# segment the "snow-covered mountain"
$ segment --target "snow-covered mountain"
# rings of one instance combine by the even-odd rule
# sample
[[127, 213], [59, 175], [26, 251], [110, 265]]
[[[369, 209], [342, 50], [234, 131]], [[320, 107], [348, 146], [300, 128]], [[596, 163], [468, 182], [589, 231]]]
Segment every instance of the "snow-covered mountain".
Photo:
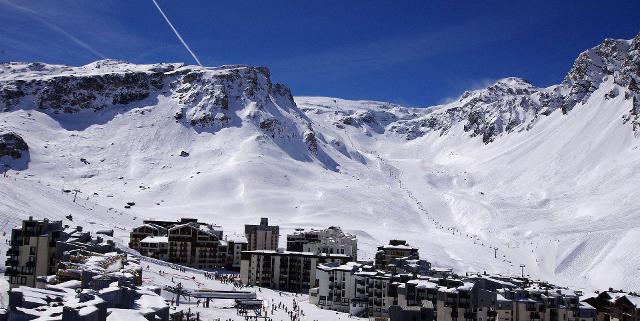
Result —
[[[240, 232], [242, 225], [266, 216], [286, 231], [301, 226], [324, 227], [337, 224], [359, 236], [361, 257], [372, 257], [374, 246], [393, 238], [404, 238], [421, 248], [421, 255], [436, 263], [462, 270], [520, 273], [520, 263], [530, 275], [574, 286], [640, 289], [637, 267], [640, 263], [640, 200], [636, 196], [640, 173], [640, 89], [640, 34], [632, 40], [608, 40], [580, 55], [562, 83], [541, 89], [520, 78], [505, 78], [484, 89], [467, 92], [451, 103], [425, 108], [409, 108], [389, 103], [320, 97], [294, 97], [286, 86], [271, 83], [269, 71], [264, 67], [232, 66], [208, 68], [178, 64], [137, 65], [105, 59], [79, 68], [38, 63], [7, 63], [0, 65], [0, 158], [11, 167], [2, 187], [15, 185], [22, 192], [0, 193], [0, 208], [4, 217], [42, 216], [63, 217], [40, 206], [61, 191], [79, 189], [79, 197], [109, 213], [117, 209], [135, 217], [176, 218], [184, 215], [222, 224], [226, 230]], [[112, 224], [124, 229], [140, 220], [116, 220]], [[123, 209], [126, 202], [136, 203], [131, 209]]]

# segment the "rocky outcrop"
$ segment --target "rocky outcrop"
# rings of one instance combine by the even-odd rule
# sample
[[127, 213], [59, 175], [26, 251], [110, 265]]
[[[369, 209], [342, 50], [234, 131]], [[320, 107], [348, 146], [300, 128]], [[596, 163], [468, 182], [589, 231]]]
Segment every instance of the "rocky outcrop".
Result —
[[48, 114], [55, 118], [62, 113], [70, 115], [89, 112], [101, 113], [101, 121], [131, 109], [156, 106], [160, 100], [171, 106], [171, 115], [175, 121], [199, 132], [215, 133], [226, 128], [253, 126], [258, 133], [260, 142], [272, 141], [293, 157], [300, 160], [312, 160], [322, 147], [308, 132], [314, 133], [309, 119], [296, 105], [290, 90], [282, 84], [272, 84], [268, 68], [239, 65], [231, 65], [212, 68], [179, 64], [165, 64], [137, 65], [115, 60], [103, 60], [79, 67], [60, 66], [37, 63], [0, 63], [0, 106], [5, 111], [20, 109], [37, 110]]
[[[108, 60], [98, 62], [62, 73], [44, 76], [27, 72], [35, 69], [41, 72], [47, 71], [46, 65], [40, 64], [30, 64], [25, 67], [11, 63], [3, 65], [0, 81], [0, 98], [5, 110], [21, 106], [36, 107], [42, 110], [50, 110], [54, 112], [74, 113], [84, 110], [91, 110], [96, 111], [116, 105], [124, 105], [143, 100], [164, 87], [165, 72], [173, 69], [176, 65], [157, 65], [145, 69], [118, 71], [112, 70], [116, 66], [121, 66], [122, 62]], [[16, 72], [20, 70], [28, 70], [24, 73]]]
[[7, 133], [0, 133], [0, 157], [8, 157], [14, 159], [20, 159], [23, 155], [29, 151], [28, 145], [27, 144], [20, 135], [12, 132]]

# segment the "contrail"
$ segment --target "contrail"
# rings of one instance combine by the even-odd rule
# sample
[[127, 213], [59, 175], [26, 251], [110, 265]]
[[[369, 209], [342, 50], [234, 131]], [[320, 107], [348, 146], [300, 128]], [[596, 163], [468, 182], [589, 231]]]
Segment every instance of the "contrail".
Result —
[[198, 65], [202, 66], [202, 64], [194, 53], [183, 39], [182, 37], [177, 30], [170, 21], [156, 1], [157, 0], [152, 0], [152, 1], [163, 17], [175, 34], [180, 41], [186, 49], [191, 55], [197, 63]]

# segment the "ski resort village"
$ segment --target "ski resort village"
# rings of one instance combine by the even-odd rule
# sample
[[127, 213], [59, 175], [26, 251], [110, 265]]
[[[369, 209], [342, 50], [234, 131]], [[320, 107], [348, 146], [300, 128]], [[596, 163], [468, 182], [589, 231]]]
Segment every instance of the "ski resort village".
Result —
[[340, 1], [0, 0], [0, 263], [0, 321], [640, 321], [640, 0], [577, 1]]
[[315, 320], [344, 319], [451, 321], [635, 321], [640, 320], [640, 295], [618, 289], [606, 289], [594, 292], [563, 287], [525, 276], [523, 267], [521, 275], [505, 275], [482, 272], [454, 273], [451, 268], [434, 267], [428, 259], [420, 257], [420, 250], [403, 240], [394, 239], [378, 246], [373, 260], [358, 260], [358, 238], [333, 225], [324, 229], [296, 229], [286, 236], [286, 244], [280, 247], [280, 226], [269, 225], [268, 218], [261, 218], [259, 224], [246, 224], [244, 230], [225, 234], [221, 226], [186, 218], [175, 221], [146, 220], [130, 231], [128, 244], [117, 243], [112, 230], [85, 231], [82, 226], [70, 226], [60, 221], [30, 218], [9, 232], [5, 277], [9, 280], [8, 305], [0, 314], [1, 320], [149, 320]]

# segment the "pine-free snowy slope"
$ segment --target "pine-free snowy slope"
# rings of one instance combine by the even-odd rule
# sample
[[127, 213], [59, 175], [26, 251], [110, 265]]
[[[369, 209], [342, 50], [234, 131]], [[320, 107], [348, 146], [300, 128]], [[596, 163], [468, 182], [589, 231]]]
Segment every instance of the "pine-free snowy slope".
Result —
[[[337, 224], [359, 236], [362, 258], [372, 257], [376, 246], [394, 238], [404, 238], [421, 249], [421, 255], [438, 265], [451, 266], [460, 271], [487, 271], [517, 274], [522, 263], [532, 276], [580, 287], [640, 289], [637, 267], [640, 263], [637, 186], [640, 164], [635, 111], [639, 36], [632, 40], [608, 40], [580, 55], [563, 84], [540, 89], [519, 78], [507, 78], [484, 90], [470, 92], [448, 105], [414, 109], [386, 103], [317, 97], [293, 97], [286, 87], [271, 83], [268, 69], [243, 66], [208, 68], [176, 64], [136, 65], [115, 61], [102, 61], [80, 67], [19, 63], [4, 64], [0, 73], [0, 97], [5, 111], [0, 113], [0, 132], [17, 132], [29, 146], [28, 168], [9, 170], [9, 175], [22, 177], [15, 190], [8, 179], [1, 185], [13, 192], [0, 194], [1, 214], [8, 218], [15, 207], [36, 217], [63, 217], [70, 207], [47, 207], [61, 189], [80, 189], [83, 200], [106, 210], [126, 212], [129, 218], [113, 217], [111, 224], [129, 229], [143, 218], [194, 217], [222, 225], [228, 232], [241, 232], [244, 223], [255, 223], [263, 215], [282, 227], [284, 234], [296, 227], [324, 227]], [[89, 221], [94, 214], [78, 211], [78, 220]], [[25, 185], [44, 186], [57, 193], [46, 192]], [[137, 203], [125, 211], [125, 202]], [[43, 206], [30, 204], [33, 197]]]

